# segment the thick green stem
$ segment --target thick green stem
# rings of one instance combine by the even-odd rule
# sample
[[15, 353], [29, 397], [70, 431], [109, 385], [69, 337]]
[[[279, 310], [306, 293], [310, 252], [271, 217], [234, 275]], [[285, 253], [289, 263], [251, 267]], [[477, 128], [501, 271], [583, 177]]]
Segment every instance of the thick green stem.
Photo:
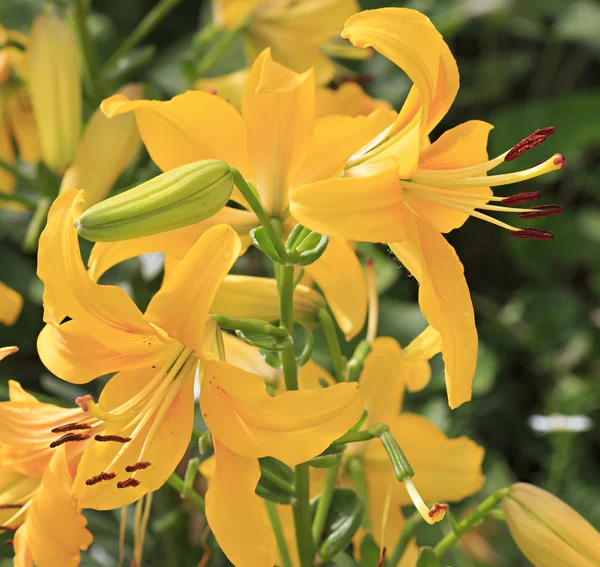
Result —
[[180, 476], [173, 472], [167, 480], [167, 484], [168, 484], [177, 491], [181, 494], [184, 494], [185, 498], [193, 504], [197, 508], [204, 513], [205, 511], [205, 502], [203, 498], [196, 492], [192, 489], [185, 490], [185, 485], [184, 481]]
[[270, 521], [276, 540], [281, 562], [281, 567], [292, 567], [292, 564], [287, 545], [277, 510], [275, 504], [265, 499], [265, 504]]
[[205, 74], [232, 45], [236, 41], [238, 37], [246, 28], [248, 26], [249, 20], [243, 20], [238, 26], [231, 30], [227, 30], [221, 38], [216, 43], [213, 47], [199, 62], [196, 67], [196, 72], [197, 76], [201, 76]]
[[137, 45], [166, 17], [182, 0], [162, 0], [145, 16], [104, 65], [101, 71], [105, 72], [116, 64], [118, 60], [129, 52], [133, 48]]
[[455, 526], [452, 532], [448, 534], [435, 546], [434, 551], [437, 557], [440, 558], [451, 548], [455, 545], [462, 536], [480, 522], [488, 517], [494, 508], [499, 504], [509, 491], [509, 488], [502, 488], [491, 495], [486, 499], [466, 518]]
[[332, 317], [327, 309], [324, 308], [319, 310], [319, 318], [329, 349], [334, 369], [334, 376], [338, 382], [343, 381], [344, 370], [345, 365], [335, 326]]
[[37, 207], [29, 223], [23, 243], [22, 247], [23, 251], [30, 253], [34, 252], [37, 248], [39, 237], [45, 225], [46, 218], [50, 207], [50, 199], [46, 198], [42, 198], [38, 203]]
[[410, 541], [414, 535], [417, 528], [423, 520], [422, 515], [418, 512], [416, 512], [406, 520], [403, 531], [401, 535], [390, 559], [389, 560], [391, 567], [396, 567], [400, 561], [407, 548]]
[[333, 465], [328, 469], [312, 525], [312, 534], [315, 547], [319, 546], [333, 497], [335, 485], [341, 461], [339, 456]]
[[[283, 266], [280, 270], [280, 324], [281, 328], [286, 330], [289, 334], [293, 334], [294, 322], [293, 304], [294, 278], [294, 268], [290, 266]], [[297, 370], [294, 345], [293, 344], [282, 350], [281, 357], [286, 390], [298, 390]]]
[[98, 67], [87, 23], [87, 0], [75, 0], [74, 4], [75, 10], [74, 12], [76, 28], [83, 57], [83, 67], [87, 85], [89, 89], [89, 93], [97, 105], [104, 97], [103, 84], [102, 86], [100, 71]]
[[362, 462], [360, 458], [355, 456], [350, 459], [347, 465], [349, 471], [353, 479], [353, 482], [357, 492], [363, 502], [364, 506], [363, 516], [360, 524], [368, 531], [370, 530], [370, 520], [367, 505], [366, 480]]
[[293, 507], [293, 514], [296, 533], [296, 538], [300, 563], [301, 567], [313, 567], [314, 550], [311, 526], [311, 517], [309, 503], [310, 499], [309, 480], [309, 467], [307, 462], [296, 466], [295, 472], [296, 494], [297, 500]]

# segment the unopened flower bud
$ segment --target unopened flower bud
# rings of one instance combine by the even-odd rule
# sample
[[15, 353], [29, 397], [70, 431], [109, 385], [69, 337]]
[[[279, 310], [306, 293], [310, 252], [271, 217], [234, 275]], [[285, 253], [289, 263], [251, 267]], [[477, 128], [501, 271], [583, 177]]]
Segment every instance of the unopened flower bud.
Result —
[[42, 157], [47, 166], [54, 171], [61, 172], [70, 164], [74, 156], [81, 129], [81, 87], [78, 45], [73, 33], [65, 21], [55, 15], [42, 14], [35, 21], [31, 29], [29, 41], [28, 56], [29, 90], [40, 139]]
[[512, 536], [517, 545], [530, 562], [537, 567], [600, 567], [600, 533], [582, 517], [565, 503], [547, 491], [526, 483], [517, 483], [511, 487], [503, 502], [504, 513]]
[[95, 242], [102, 242], [124, 240], [146, 236], [184, 227], [204, 220], [214, 215], [226, 204], [230, 197], [234, 186], [231, 168], [225, 162], [217, 160], [205, 160], [184, 165], [164, 173], [134, 188], [99, 203], [88, 209], [76, 222], [77, 230], [82, 237]]

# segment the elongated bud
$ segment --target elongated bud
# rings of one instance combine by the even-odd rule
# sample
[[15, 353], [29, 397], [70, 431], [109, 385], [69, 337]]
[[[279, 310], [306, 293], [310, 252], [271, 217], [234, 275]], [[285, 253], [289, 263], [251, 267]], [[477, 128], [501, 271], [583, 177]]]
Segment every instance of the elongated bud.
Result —
[[[61, 190], [72, 189], [85, 189], [85, 205], [86, 209], [104, 199], [119, 176], [136, 156], [142, 144], [134, 114], [130, 113], [109, 118], [98, 108], [91, 117], [78, 145], [73, 163], [66, 171], [61, 184]], [[118, 91], [132, 100], [142, 98], [142, 86], [131, 84]]]
[[600, 566], [600, 533], [582, 517], [565, 503], [547, 491], [526, 483], [517, 483], [511, 487], [503, 502], [504, 513], [512, 536], [517, 545], [530, 562], [537, 567], [596, 567]]
[[87, 210], [76, 222], [77, 230], [82, 237], [95, 242], [126, 240], [160, 233], [194, 224], [209, 218], [221, 209], [229, 200], [234, 185], [230, 167], [225, 162], [217, 160], [205, 160], [185, 165], [162, 174], [138, 186], [95, 205]]
[[28, 54], [29, 90], [40, 139], [42, 157], [47, 166], [54, 171], [63, 172], [73, 159], [81, 129], [81, 87], [78, 44], [67, 23], [55, 15], [42, 14], [35, 21], [31, 29]]

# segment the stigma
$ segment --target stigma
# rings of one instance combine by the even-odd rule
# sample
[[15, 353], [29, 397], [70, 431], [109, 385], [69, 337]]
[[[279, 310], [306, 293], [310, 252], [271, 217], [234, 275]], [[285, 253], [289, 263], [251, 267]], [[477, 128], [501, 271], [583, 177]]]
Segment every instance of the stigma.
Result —
[[449, 506], [445, 504], [436, 503], [430, 508], [426, 505], [413, 482], [411, 477], [406, 477], [403, 481], [406, 489], [417, 510], [425, 521], [426, 522], [431, 525], [435, 524], [443, 519]]

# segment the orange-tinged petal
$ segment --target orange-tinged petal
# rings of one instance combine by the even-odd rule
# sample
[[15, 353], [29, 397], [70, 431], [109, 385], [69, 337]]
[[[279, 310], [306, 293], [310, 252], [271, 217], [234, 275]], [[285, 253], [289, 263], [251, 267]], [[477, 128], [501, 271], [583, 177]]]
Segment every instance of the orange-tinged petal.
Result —
[[57, 197], [50, 210], [46, 227], [40, 237], [37, 274], [44, 283], [44, 321], [57, 326], [67, 315], [76, 321], [105, 346], [118, 352], [145, 357], [153, 348], [163, 348], [149, 323], [144, 320], [140, 311], [123, 290], [115, 286], [104, 286], [96, 284], [90, 279], [81, 259], [77, 234], [74, 223], [83, 210], [84, 192], [69, 190]]
[[247, 170], [246, 128], [241, 117], [234, 108], [223, 99], [202, 91], [188, 91], [166, 102], [142, 100], [131, 101], [123, 95], [115, 95], [103, 101], [101, 107], [103, 112], [110, 117], [129, 112], [134, 110], [141, 137], [152, 159], [164, 172], [182, 165], [206, 159], [221, 159], [250, 176]]
[[470, 294], [464, 275], [464, 269], [455, 251], [440, 233], [414, 214], [406, 206], [405, 213], [407, 236], [407, 242], [389, 244], [392, 250], [419, 282], [419, 303], [422, 311], [429, 324], [440, 333], [442, 341], [442, 349], [446, 370], [446, 383], [449, 404], [452, 409], [471, 399], [471, 386], [476, 364], [478, 343]]
[[260, 225], [254, 213], [228, 207], [224, 207], [211, 218], [196, 224], [159, 234], [124, 241], [95, 243], [88, 262], [90, 276], [97, 281], [103, 273], [113, 266], [125, 260], [151, 252], [162, 252], [173, 258], [182, 259], [193, 246], [201, 235], [205, 233], [208, 229], [218, 224], [229, 224], [242, 238], [246, 239], [250, 230]]
[[268, 395], [263, 380], [258, 376], [222, 362], [210, 360], [203, 364], [203, 377], [200, 400], [203, 417], [211, 433], [234, 452], [250, 457], [273, 456], [292, 466], [316, 456], [353, 425], [361, 414], [363, 406], [355, 384], [343, 383], [319, 390], [293, 391], [286, 392], [274, 398]]
[[315, 263], [305, 266], [306, 273], [319, 285], [335, 317], [338, 324], [349, 341], [360, 332], [365, 322], [367, 311], [367, 289], [363, 269], [351, 245], [341, 238], [337, 237], [330, 237], [326, 251]]
[[23, 298], [19, 293], [0, 281], [0, 323], [7, 325], [13, 325], [20, 315], [23, 305]]
[[199, 353], [202, 353], [203, 328], [212, 302], [221, 282], [239, 256], [241, 245], [240, 239], [232, 228], [222, 224], [211, 228], [202, 235], [183, 260], [175, 269], [172, 275], [150, 302], [145, 317], [166, 331], [169, 335]]
[[249, 153], [254, 165], [256, 185], [266, 211], [272, 215], [282, 217], [288, 206], [288, 192], [295, 174], [307, 154], [313, 133], [314, 121], [314, 78], [311, 70], [299, 75], [272, 60], [270, 50], [266, 49], [255, 62], [250, 73], [242, 106], [243, 114], [248, 130]]
[[355, 117], [338, 115], [322, 117], [316, 121], [314, 134], [309, 151], [293, 179], [292, 187], [297, 187], [312, 182], [339, 176], [343, 172], [345, 164], [353, 154], [393, 122], [395, 113], [387, 110], [377, 110], [368, 116], [359, 116]]
[[20, 383], [14, 380], [8, 380], [9, 398], [10, 402], [23, 402], [36, 403], [41, 404], [37, 398], [23, 389]]
[[347, 81], [334, 90], [326, 87], [317, 87], [315, 95], [315, 113], [317, 118], [335, 114], [340, 114], [348, 116], [352, 116], [367, 115], [378, 109], [393, 110], [390, 103], [381, 99], [374, 99], [364, 92], [361, 86], [357, 82]]
[[223, 333], [223, 338], [227, 362], [242, 369], [260, 375], [267, 383], [278, 384], [282, 383], [282, 378], [281, 371], [277, 370], [271, 366], [265, 361], [258, 348], [251, 345], [231, 334], [227, 333]]
[[21, 526], [15, 534], [13, 546], [15, 555], [13, 561], [13, 567], [34, 567], [32, 554], [27, 544], [27, 526]]
[[215, 453], [215, 471], [206, 495], [206, 515], [208, 523], [221, 548], [230, 561], [237, 567], [263, 567], [274, 565], [276, 554], [275, 539], [267, 517], [263, 502], [254, 492], [260, 476], [258, 459], [245, 457], [235, 453], [217, 439], [213, 438]]
[[[41, 485], [32, 499], [24, 525], [18, 530], [21, 531], [25, 526], [24, 545], [19, 541], [16, 547], [17, 553], [22, 553], [25, 546], [30, 552], [33, 560], [38, 567], [76, 567], [80, 561], [80, 551], [87, 549], [92, 542], [92, 534], [86, 529], [87, 521], [81, 513], [80, 505], [73, 494], [71, 478], [64, 445], [56, 450], [43, 477]], [[19, 565], [20, 558], [14, 562]]]
[[[431, 145], [422, 152], [419, 161], [419, 170], [452, 170], [485, 163], [489, 159], [486, 148], [489, 133], [493, 126], [485, 122], [479, 121], [468, 121], [446, 132]], [[405, 191], [405, 202], [432, 226], [441, 232], [448, 232], [461, 226], [468, 218], [468, 214], [419, 198], [418, 192]], [[489, 187], [463, 188], [457, 188], [450, 189], [479, 196], [493, 195]], [[474, 172], [473, 176], [485, 176], [486, 170], [485, 165], [479, 174]], [[480, 205], [486, 202], [481, 199], [477, 199], [473, 202]]]
[[376, 242], [403, 241], [406, 237], [404, 228], [402, 191], [396, 170], [389, 169], [371, 177], [359, 178], [341, 178], [318, 181], [295, 189], [291, 195], [290, 210], [292, 214], [299, 222], [317, 232], [361, 241]]
[[[189, 444], [194, 421], [194, 401], [193, 388], [195, 372], [193, 367], [184, 369], [163, 391], [155, 392], [155, 400], [138, 411], [140, 420], [108, 422], [102, 434], [131, 438], [129, 442], [123, 443], [112, 441], [91, 441], [81, 459], [74, 484], [74, 491], [83, 507], [102, 510], [118, 508], [129, 504], [149, 492], [155, 491], [162, 486], [181, 460]], [[156, 373], [156, 369], [147, 368], [142, 370], [120, 372], [111, 379], [102, 392], [98, 404], [104, 411], [109, 411], [128, 401], [143, 389]], [[117, 474], [114, 479], [102, 481], [90, 486], [84, 482], [102, 472]], [[117, 483], [132, 477], [140, 484], [119, 489]], [[141, 461], [150, 463], [146, 468], [132, 472], [125, 469]]]

